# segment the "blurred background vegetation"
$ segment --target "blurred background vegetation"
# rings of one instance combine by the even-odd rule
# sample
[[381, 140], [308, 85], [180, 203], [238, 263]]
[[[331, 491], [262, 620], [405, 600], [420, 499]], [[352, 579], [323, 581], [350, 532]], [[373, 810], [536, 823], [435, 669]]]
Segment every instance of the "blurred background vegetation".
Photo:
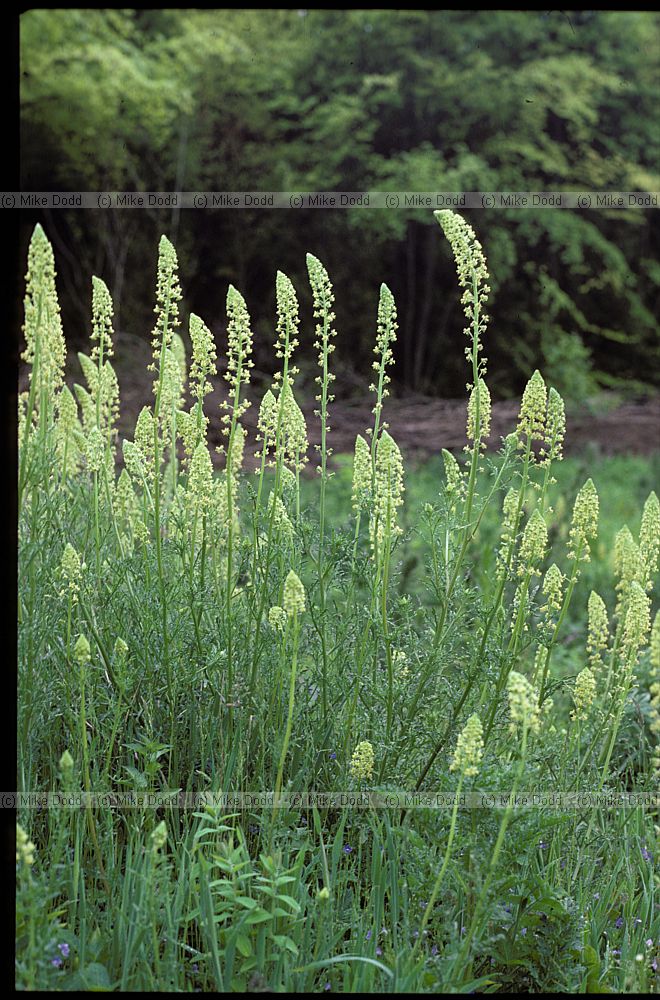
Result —
[[[29, 10], [21, 19], [22, 186], [24, 190], [411, 190], [549, 190], [658, 191], [660, 14], [648, 11], [140, 10]], [[430, 210], [141, 210], [24, 212], [24, 250], [34, 221], [41, 220], [56, 250], [65, 327], [72, 346], [82, 346], [89, 331], [92, 272], [106, 279], [114, 296], [118, 331], [149, 337], [158, 236], [165, 231], [179, 250], [186, 308], [201, 315], [222, 340], [226, 286], [233, 281], [248, 299], [258, 343], [257, 366], [270, 367], [276, 268], [288, 272], [300, 294], [302, 318], [313, 335], [304, 252], [311, 251], [326, 264], [337, 292], [338, 365], [355, 384], [368, 375], [380, 281], [389, 283], [401, 317], [396, 372], [397, 390], [452, 397], [464, 394], [465, 373], [460, 334], [463, 324], [452, 259]], [[466, 210], [485, 247], [492, 277], [489, 384], [499, 398], [516, 395], [535, 366], [571, 400], [582, 400], [603, 387], [640, 393], [660, 384], [657, 308], [660, 295], [658, 210]]]

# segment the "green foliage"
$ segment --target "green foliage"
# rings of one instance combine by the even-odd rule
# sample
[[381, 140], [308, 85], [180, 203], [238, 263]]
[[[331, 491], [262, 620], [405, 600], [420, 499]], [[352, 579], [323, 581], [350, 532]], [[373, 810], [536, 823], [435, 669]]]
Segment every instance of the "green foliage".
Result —
[[[97, 279], [92, 350], [80, 360], [90, 390], [75, 398], [64, 388], [53, 269], [31, 266], [53, 256], [42, 228], [33, 235], [26, 295], [29, 378], [20, 427], [19, 791], [58, 793], [48, 810], [21, 808], [17, 836], [17, 986], [22, 989], [147, 991], [404, 992], [640, 990], [657, 989], [657, 807], [524, 804], [530, 793], [652, 793], [656, 784], [654, 692], [660, 679], [656, 626], [650, 627], [660, 542], [660, 504], [648, 487], [655, 467], [638, 460], [561, 462], [564, 404], [536, 370], [524, 391], [517, 427], [488, 458], [486, 262], [474, 232], [459, 215], [438, 217], [454, 251], [468, 327], [456, 350], [466, 354], [471, 378], [465, 456], [444, 455], [411, 476], [385, 419], [397, 313], [392, 292], [383, 284], [377, 313], [373, 424], [358, 439], [355, 470], [329, 462], [332, 412], [330, 278], [313, 264], [318, 324], [300, 321], [296, 288], [282, 271], [277, 274], [276, 374], [260, 405], [256, 478], [244, 472], [245, 434], [240, 422], [250, 391], [252, 335], [246, 303], [230, 288], [223, 468], [214, 472], [207, 441], [206, 378], [216, 367], [212, 343], [200, 318], [192, 316], [192, 398], [183, 392], [187, 365], [177, 338], [179, 290], [177, 252], [167, 238], [160, 241], [153, 350], [154, 397], [119, 450], [112, 426], [119, 400], [110, 355], [112, 306]], [[320, 368], [320, 476], [304, 481], [309, 429], [295, 398], [299, 343], [316, 352]], [[318, 806], [302, 798], [311, 792], [342, 795]], [[448, 808], [432, 807], [431, 792], [444, 795]], [[47, 304], [40, 323], [33, 303]]]

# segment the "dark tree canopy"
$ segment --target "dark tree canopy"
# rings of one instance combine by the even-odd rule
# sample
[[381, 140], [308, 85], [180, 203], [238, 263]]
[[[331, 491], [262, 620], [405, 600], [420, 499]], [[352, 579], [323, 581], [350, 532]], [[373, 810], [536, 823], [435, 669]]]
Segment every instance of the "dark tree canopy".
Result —
[[[652, 12], [559, 11], [95, 10], [31, 10], [21, 18], [22, 182], [25, 190], [546, 190], [659, 190], [658, 63], [660, 16]], [[305, 268], [306, 250], [323, 260], [338, 291], [338, 361], [368, 372], [379, 284], [385, 279], [395, 293], [400, 319], [397, 366], [399, 383], [418, 392], [459, 395], [465, 375], [455, 340], [463, 324], [450, 259], [429, 210], [341, 210], [337, 211], [57, 211], [42, 220], [55, 244], [68, 336], [83, 338], [89, 320], [89, 270], [105, 277], [114, 295], [119, 328], [147, 337], [152, 304], [143, 300], [144, 269], [154, 273], [157, 238], [165, 231], [180, 250], [186, 304], [220, 332], [227, 284], [233, 281], [249, 302], [264, 347], [272, 340], [275, 270], [287, 270], [310, 313]], [[568, 397], [582, 398], [597, 386], [634, 386], [660, 381], [657, 311], [660, 283], [658, 210], [480, 210], [466, 213], [488, 250], [493, 290], [488, 350], [494, 391], [515, 393], [537, 364]], [[35, 218], [25, 213], [26, 240]]]

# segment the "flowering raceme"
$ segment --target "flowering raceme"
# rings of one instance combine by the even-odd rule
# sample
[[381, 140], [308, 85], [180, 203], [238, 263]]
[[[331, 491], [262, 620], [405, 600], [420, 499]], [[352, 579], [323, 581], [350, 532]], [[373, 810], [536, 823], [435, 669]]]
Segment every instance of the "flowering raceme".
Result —
[[305, 610], [305, 589], [297, 574], [292, 570], [290, 570], [285, 581], [283, 599], [283, 607], [288, 616], [291, 617], [297, 614], [302, 614]]
[[543, 595], [546, 599], [546, 603], [543, 610], [548, 618], [559, 613], [562, 606], [564, 577], [561, 571], [554, 562], [548, 569], [545, 575], [542, 590]]
[[[171, 346], [172, 336], [179, 324], [179, 302], [181, 298], [181, 291], [178, 275], [178, 261], [175, 248], [167, 237], [163, 235], [159, 244], [156, 301], [154, 311], [156, 315], [156, 322], [152, 335], [153, 361], [149, 369], [156, 372], [156, 361], [161, 367], [165, 352]], [[154, 386], [154, 393], [157, 393], [157, 382]]]
[[449, 769], [451, 771], [458, 771], [462, 776], [469, 777], [478, 775], [478, 766], [482, 758], [484, 746], [482, 725], [478, 716], [474, 713], [468, 720], [464, 728], [459, 735], [454, 754]]
[[540, 726], [540, 715], [538, 705], [538, 696], [530, 682], [522, 675], [515, 671], [511, 671], [508, 678], [507, 687], [511, 721], [510, 728], [511, 732], [515, 732], [518, 725], [537, 733]]
[[539, 575], [540, 565], [544, 559], [548, 540], [548, 532], [546, 523], [542, 514], [537, 509], [529, 519], [524, 531], [519, 554], [519, 575], [527, 573]]
[[31, 867], [34, 863], [35, 853], [35, 846], [30, 840], [27, 834], [21, 826], [17, 822], [16, 827], [16, 864], [23, 864], [27, 867]]
[[607, 650], [609, 639], [609, 626], [607, 610], [602, 598], [593, 590], [588, 598], [588, 619], [587, 652], [591, 668], [597, 673], [603, 667], [603, 655]]
[[547, 414], [545, 423], [544, 444], [540, 452], [542, 466], [554, 461], [562, 460], [562, 451], [566, 428], [565, 406], [562, 397], [554, 388], [550, 388], [548, 393]]
[[479, 403], [479, 421], [478, 436], [480, 445], [485, 448], [485, 441], [490, 435], [491, 409], [492, 411], [490, 393], [484, 380], [480, 378], [478, 382], [478, 387], [473, 387], [469, 397], [467, 413], [467, 437], [473, 441], [477, 438], [477, 396]]
[[596, 681], [592, 672], [589, 667], [585, 667], [577, 676], [575, 682], [573, 695], [574, 707], [571, 717], [574, 720], [584, 720], [588, 717], [589, 711], [594, 699], [596, 691]]
[[[333, 339], [336, 335], [333, 325], [335, 318], [333, 309], [334, 297], [332, 286], [326, 270], [320, 261], [308, 252], [306, 259], [310, 283], [312, 288], [314, 315], [316, 322], [316, 337], [314, 345], [318, 352], [318, 363], [321, 369], [321, 374], [315, 377], [315, 381], [321, 391], [314, 396], [321, 409], [314, 414], [322, 419], [322, 439], [332, 429], [327, 421], [329, 403], [333, 402], [334, 396], [328, 391], [336, 377], [329, 369], [329, 358], [335, 348]], [[325, 457], [332, 455], [332, 449], [325, 447]], [[323, 443], [315, 447], [323, 454]], [[319, 472], [324, 471], [319, 467]]]
[[350, 772], [351, 776], [357, 779], [369, 780], [372, 777], [375, 761], [374, 751], [372, 745], [369, 741], [363, 741], [358, 744], [353, 753], [350, 768]]
[[352, 491], [351, 497], [353, 509], [357, 511], [364, 510], [370, 502], [372, 490], [373, 468], [370, 448], [366, 441], [360, 434], [356, 436], [353, 466]]
[[531, 441], [545, 441], [547, 393], [545, 382], [539, 371], [535, 370], [525, 388], [522, 399], [517, 428], [517, 433], [520, 439], [527, 438]]
[[[48, 423], [52, 418], [56, 394], [64, 382], [64, 369], [66, 357], [66, 345], [63, 334], [55, 280], [56, 275], [53, 251], [41, 225], [36, 224], [28, 249], [28, 268], [26, 276], [26, 293], [24, 303], [25, 319], [23, 330], [26, 346], [21, 358], [31, 367], [30, 380], [37, 379], [37, 384], [33, 411]], [[47, 412], [41, 414], [42, 405]]]
[[598, 494], [591, 478], [589, 478], [577, 494], [574, 506], [572, 520], [569, 535], [569, 558], [588, 562], [590, 558], [590, 547], [589, 543], [595, 539], [598, 530], [599, 504]]
[[224, 378], [229, 386], [229, 397], [220, 404], [224, 411], [222, 419], [226, 435], [230, 433], [230, 428], [243, 416], [250, 406], [249, 401], [240, 398], [242, 387], [247, 386], [250, 380], [250, 373], [253, 363], [251, 358], [252, 348], [252, 337], [250, 316], [244, 298], [233, 285], [229, 285], [226, 304], [228, 319], [227, 336], [228, 340], [227, 355], [227, 366]]
[[[455, 261], [458, 280], [463, 292], [462, 303], [466, 317], [471, 324], [465, 330], [466, 335], [474, 338], [476, 324], [476, 353], [482, 349], [481, 337], [485, 331], [488, 319], [484, 311], [490, 289], [488, 282], [489, 275], [482, 247], [472, 228], [459, 214], [447, 209], [434, 212], [434, 214], [451, 246]], [[466, 348], [466, 357], [471, 358], [473, 347]], [[486, 359], [481, 359], [482, 371]]]
[[372, 368], [378, 375], [378, 383], [370, 385], [370, 391], [377, 393], [377, 401], [373, 410], [376, 420], [376, 428], [380, 423], [383, 401], [389, 394], [388, 385], [391, 379], [386, 370], [394, 363], [392, 345], [396, 340], [396, 332], [398, 327], [395, 301], [390, 289], [383, 283], [380, 289], [377, 326], [377, 334], [374, 352], [378, 359], [372, 363]]
[[396, 443], [387, 431], [383, 431], [378, 443], [376, 455], [374, 511], [371, 520], [370, 533], [373, 546], [380, 545], [386, 537], [392, 540], [403, 532], [397, 523], [397, 511], [403, 502], [404, 485], [403, 480], [403, 464], [401, 454]]
[[62, 597], [67, 592], [73, 604], [77, 603], [81, 584], [84, 565], [79, 556], [75, 548], [69, 543], [67, 543], [64, 550], [60, 566], [60, 573], [67, 585], [65, 590], [61, 593]]

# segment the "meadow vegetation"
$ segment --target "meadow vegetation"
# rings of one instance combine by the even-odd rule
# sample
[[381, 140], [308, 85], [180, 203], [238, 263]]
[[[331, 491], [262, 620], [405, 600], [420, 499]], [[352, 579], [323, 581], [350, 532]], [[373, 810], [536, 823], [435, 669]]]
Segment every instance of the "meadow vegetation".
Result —
[[[332, 456], [334, 289], [322, 262], [307, 255], [315, 327], [300, 321], [297, 290], [282, 271], [276, 278], [275, 377], [260, 402], [257, 474], [242, 472], [253, 345], [249, 307], [233, 285], [227, 292], [226, 400], [221, 414], [206, 412], [205, 401], [217, 362], [215, 341], [203, 319], [192, 314], [183, 340], [177, 254], [167, 237], [160, 241], [152, 344], [153, 401], [139, 413], [132, 438], [118, 442], [119, 387], [113, 368], [113, 303], [103, 280], [93, 277], [90, 353], [78, 355], [85, 384], [68, 389], [52, 247], [38, 225], [29, 248], [24, 333], [30, 387], [20, 399], [18, 490], [20, 516], [18, 790], [54, 792], [78, 806], [20, 809], [17, 830], [17, 986], [21, 989], [398, 992], [651, 992], [658, 989], [659, 928], [656, 805], [518, 806], [516, 796], [579, 792], [609, 796], [656, 794], [660, 766], [660, 618], [652, 605], [660, 542], [660, 504], [651, 487], [658, 460], [561, 460], [566, 425], [563, 399], [535, 370], [522, 397], [517, 429], [487, 455], [490, 413], [487, 365], [489, 276], [482, 246], [461, 215], [435, 213], [454, 256], [467, 326], [454, 339], [467, 358], [467, 448], [458, 456], [447, 451], [409, 475], [387, 424], [387, 400], [397, 328], [396, 302], [386, 284], [380, 290], [373, 361], [373, 424], [357, 433], [354, 456]], [[306, 421], [295, 395], [299, 353], [310, 353], [318, 360], [317, 412], [322, 437], [311, 478]], [[206, 436], [210, 419], [223, 425], [223, 471], [214, 472]], [[299, 804], [311, 791], [344, 794], [329, 805]], [[413, 795], [445, 794], [447, 808], [420, 808]], [[268, 804], [253, 807], [237, 793], [272, 793]], [[210, 794], [238, 796], [225, 807]]]

